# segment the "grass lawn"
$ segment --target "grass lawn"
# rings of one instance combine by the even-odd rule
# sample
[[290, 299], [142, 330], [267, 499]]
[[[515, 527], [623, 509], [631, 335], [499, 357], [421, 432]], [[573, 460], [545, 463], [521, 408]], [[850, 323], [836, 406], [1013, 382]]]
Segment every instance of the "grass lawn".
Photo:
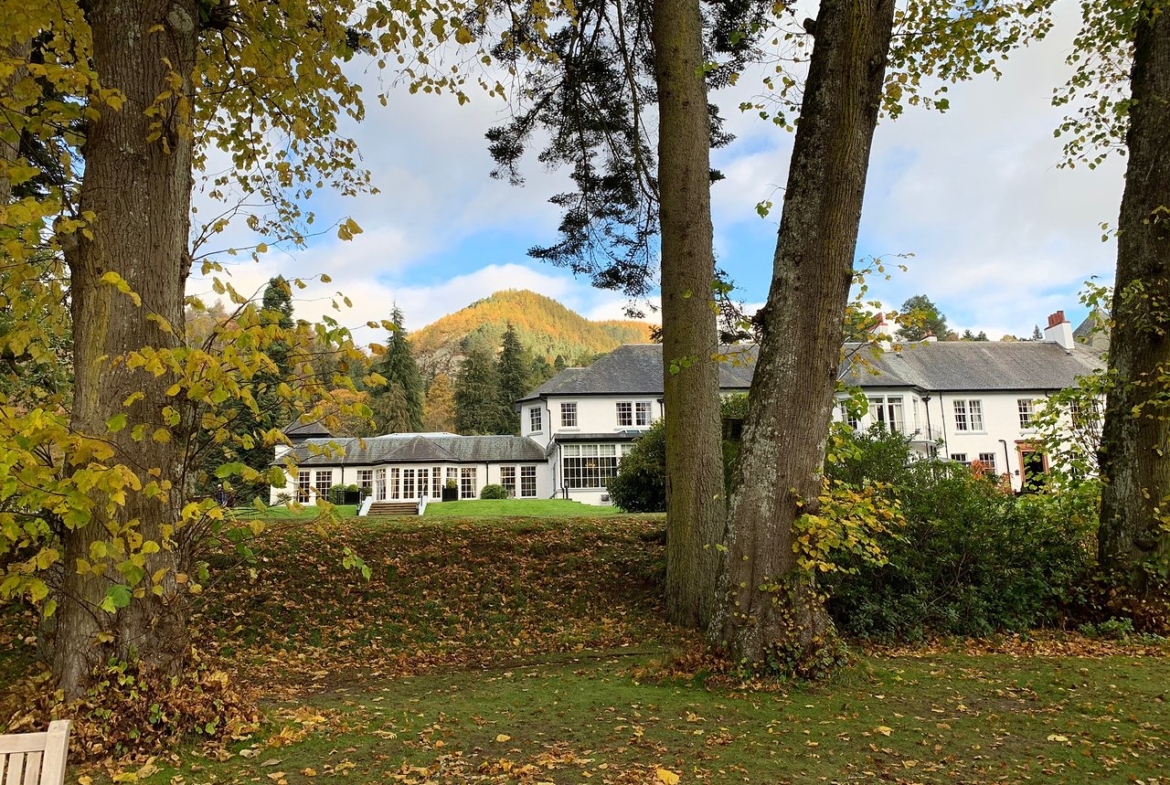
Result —
[[505, 500], [470, 500], [429, 503], [423, 517], [465, 517], [469, 518], [488, 517], [595, 517], [621, 514], [617, 508], [610, 506], [596, 506], [563, 499], [509, 499]]
[[[261, 534], [254, 573], [223, 558], [224, 580], [208, 585], [192, 624], [215, 668], [260, 697], [266, 719], [259, 731], [222, 749], [191, 746], [123, 771], [153, 785], [364, 783], [672, 783], [740, 783], [873, 782], [902, 783], [1164, 783], [1170, 753], [1169, 660], [1164, 646], [1126, 647], [1058, 636], [863, 654], [829, 681], [818, 685], [743, 684], [729, 674], [710, 674], [697, 637], [664, 622], [660, 604], [663, 558], [660, 517], [498, 518], [483, 521], [477, 519], [341, 521], [323, 538], [317, 528], [292, 521]], [[372, 572], [369, 580], [340, 567], [346, 548], [360, 555]], [[8, 643], [24, 651], [11, 614], [0, 614], [9, 621]], [[109, 782], [108, 774], [87, 770], [95, 783]]]

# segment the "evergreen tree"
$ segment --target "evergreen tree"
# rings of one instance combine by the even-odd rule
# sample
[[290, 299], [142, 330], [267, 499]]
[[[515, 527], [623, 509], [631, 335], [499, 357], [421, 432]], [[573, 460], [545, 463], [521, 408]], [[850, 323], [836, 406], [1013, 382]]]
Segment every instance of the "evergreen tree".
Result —
[[375, 390], [371, 406], [375, 411], [375, 421], [384, 433], [413, 432], [421, 431], [423, 426], [424, 391], [422, 382], [403, 323], [403, 312], [396, 306], [392, 312], [391, 321], [394, 327], [389, 336], [385, 355], [374, 370], [387, 379], [387, 385]]
[[[273, 366], [260, 369], [252, 378], [252, 394], [257, 406], [256, 412], [239, 400], [228, 427], [233, 434], [250, 436], [251, 447], [241, 447], [228, 440], [212, 444], [204, 454], [198, 491], [206, 495], [218, 494], [223, 483], [214, 476], [215, 468], [232, 461], [238, 461], [258, 471], [264, 471], [273, 459], [272, 446], [264, 442], [263, 433], [286, 425], [291, 415], [276, 388], [290, 377], [290, 346], [285, 340], [275, 340], [264, 351]], [[269, 281], [262, 295], [260, 321], [287, 330], [293, 328], [291, 289], [283, 277], [275, 277]], [[252, 483], [235, 482], [231, 489], [236, 503], [249, 503], [256, 495], [266, 499], [269, 485], [265, 478]]]
[[495, 434], [500, 424], [500, 393], [499, 378], [496, 363], [490, 352], [481, 348], [475, 348], [467, 353], [461, 364], [455, 387], [455, 424], [457, 432], [464, 435]]
[[510, 322], [503, 337], [503, 344], [497, 367], [499, 383], [499, 421], [496, 432], [515, 434], [519, 434], [519, 420], [513, 409], [513, 404], [528, 392], [530, 385], [530, 362]]
[[916, 295], [907, 299], [902, 305], [898, 336], [905, 341], [921, 341], [931, 334], [939, 340], [949, 340], [951, 332], [948, 327], [946, 318], [926, 295]]
[[1035, 325], [1030, 340], [1035, 341], [1043, 341], [1043, 334], [1040, 329], [1038, 325]]

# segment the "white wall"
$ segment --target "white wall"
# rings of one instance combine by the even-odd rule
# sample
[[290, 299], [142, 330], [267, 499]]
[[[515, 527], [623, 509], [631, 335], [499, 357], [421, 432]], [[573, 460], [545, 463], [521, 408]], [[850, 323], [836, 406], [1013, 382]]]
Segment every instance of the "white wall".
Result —
[[[905, 433], [913, 438], [916, 451], [926, 454], [931, 443], [941, 440], [937, 448], [938, 457], [949, 459], [955, 454], [964, 454], [968, 463], [980, 459], [981, 454], [995, 455], [994, 469], [997, 474], [1008, 474], [1014, 491], [1020, 490], [1023, 482], [1020, 452], [1027, 450], [1037, 431], [1031, 428], [1021, 428], [1018, 404], [1019, 399], [1033, 400], [1033, 409], [1038, 412], [1043, 406], [1047, 393], [1040, 391], [930, 392], [928, 401], [922, 399], [918, 393], [907, 388], [878, 391], [866, 390], [867, 398], [882, 395], [903, 395]], [[982, 406], [983, 425], [980, 430], [957, 431], [954, 400], [979, 400]], [[878, 421], [871, 410], [862, 419], [860, 429], [865, 430]], [[833, 413], [834, 420], [841, 421], [839, 406]]]

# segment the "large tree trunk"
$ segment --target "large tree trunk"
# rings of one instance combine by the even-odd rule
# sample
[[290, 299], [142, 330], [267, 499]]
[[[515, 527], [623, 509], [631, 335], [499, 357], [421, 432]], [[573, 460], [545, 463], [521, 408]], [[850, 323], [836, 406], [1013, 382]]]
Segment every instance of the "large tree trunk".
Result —
[[[153, 468], [174, 485], [170, 493], [152, 499], [141, 493], [128, 493], [125, 505], [108, 518], [103, 495], [94, 492], [95, 514], [89, 525], [65, 533], [65, 571], [54, 651], [54, 671], [68, 698], [83, 691], [92, 668], [110, 656], [136, 660], [145, 668], [172, 672], [180, 666], [187, 640], [181, 600], [174, 581], [176, 554], [168, 546], [162, 527], [176, 522], [179, 496], [180, 437], [164, 442], [151, 438], [156, 428], [165, 426], [161, 410], [169, 401], [164, 392], [174, 380], [127, 367], [124, 356], [145, 347], [175, 347], [178, 335], [166, 332], [146, 316], [156, 313], [181, 331], [192, 177], [192, 139], [176, 97], [190, 93], [189, 79], [195, 60], [198, 11], [194, 0], [93, 0], [87, 14], [93, 37], [93, 63], [102, 87], [119, 89], [127, 99], [120, 112], [94, 98], [92, 104], [101, 116], [88, 125], [84, 150], [85, 165], [80, 206], [96, 215], [91, 238], [85, 237], [67, 257], [71, 272], [71, 303], [74, 332], [75, 394], [72, 425], [78, 432], [108, 439], [117, 452], [114, 460], [131, 468], [145, 485]], [[153, 594], [148, 576], [144, 594], [113, 615], [98, 608], [111, 582], [120, 581], [118, 573], [80, 575], [75, 569], [78, 559], [91, 559], [90, 544], [112, 538], [107, 528], [131, 523], [144, 540], [158, 542], [164, 549], [146, 558], [146, 576], [167, 568], [160, 595]], [[141, 298], [141, 307], [101, 278], [108, 272], [118, 273]], [[107, 420], [123, 411], [132, 426], [107, 435]], [[173, 68], [182, 77], [182, 87], [173, 90], [167, 82]], [[146, 423], [145, 438], [135, 441], [133, 424]], [[123, 409], [131, 393], [141, 391], [145, 396]], [[160, 102], [155, 99], [167, 88], [177, 96]], [[108, 632], [113, 640], [99, 646], [96, 635]], [[144, 111], [157, 104], [161, 111], [156, 119]], [[148, 141], [153, 130], [161, 130], [161, 137]]]
[[710, 123], [703, 69], [702, 28], [698, 0], [655, 0], [653, 12], [654, 67], [659, 101], [659, 182], [662, 255], [661, 280], [668, 517], [666, 593], [667, 616], [673, 623], [703, 629], [710, 620], [719, 562], [716, 547], [722, 536], [726, 509], [722, 465], [718, 362], [718, 335], [712, 303], [714, 275], [713, 232], [710, 210]]
[[710, 636], [737, 662], [800, 672], [814, 670], [836, 635], [811, 577], [803, 574], [795, 561], [793, 524], [802, 514], [817, 511], [831, 413], [872, 137], [875, 129], [893, 23], [894, 0], [823, 0], [815, 28], [815, 39], [786, 192], [768, 301], [758, 316], [761, 340], [749, 401], [727, 527], [727, 555]]
[[1117, 269], [1112, 314], [1113, 323], [1108, 364], [1114, 381], [1108, 395], [1099, 459], [1103, 488], [1099, 541], [1100, 566], [1123, 595], [1139, 598], [1149, 589], [1147, 567], [1152, 560], [1164, 567], [1170, 557], [1170, 538], [1162, 529], [1170, 505], [1170, 460], [1165, 455], [1170, 439], [1170, 409], [1164, 399], [1170, 380], [1170, 227], [1170, 7], [1166, 3], [1146, 2], [1136, 27], [1127, 141], [1129, 158], [1119, 220]]

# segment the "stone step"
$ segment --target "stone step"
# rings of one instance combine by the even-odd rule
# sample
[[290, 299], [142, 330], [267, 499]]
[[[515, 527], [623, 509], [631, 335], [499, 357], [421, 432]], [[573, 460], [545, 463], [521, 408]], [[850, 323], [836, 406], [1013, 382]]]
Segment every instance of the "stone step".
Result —
[[372, 505], [368, 512], [368, 516], [410, 516], [417, 515], [418, 508], [417, 502], [377, 502]]

